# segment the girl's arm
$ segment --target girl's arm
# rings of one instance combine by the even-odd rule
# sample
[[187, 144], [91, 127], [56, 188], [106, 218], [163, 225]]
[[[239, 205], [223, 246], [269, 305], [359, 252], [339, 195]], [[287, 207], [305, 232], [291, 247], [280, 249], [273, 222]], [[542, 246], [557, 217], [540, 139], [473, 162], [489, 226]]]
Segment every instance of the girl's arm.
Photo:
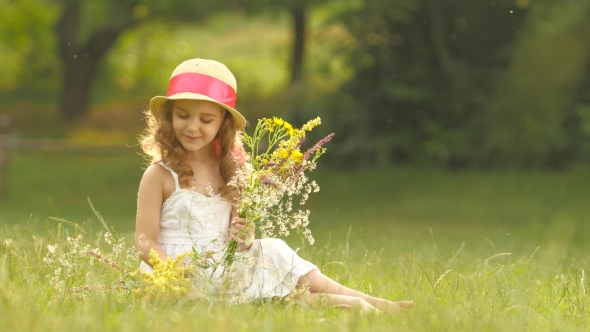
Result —
[[139, 251], [140, 257], [143, 261], [149, 264], [149, 255], [152, 248], [164, 262], [170, 257], [158, 244], [158, 238], [160, 230], [160, 225], [159, 227], [161, 207], [163, 203], [164, 192], [163, 169], [157, 165], [151, 165], [144, 173], [139, 187], [137, 208], [135, 240], [136, 249]]

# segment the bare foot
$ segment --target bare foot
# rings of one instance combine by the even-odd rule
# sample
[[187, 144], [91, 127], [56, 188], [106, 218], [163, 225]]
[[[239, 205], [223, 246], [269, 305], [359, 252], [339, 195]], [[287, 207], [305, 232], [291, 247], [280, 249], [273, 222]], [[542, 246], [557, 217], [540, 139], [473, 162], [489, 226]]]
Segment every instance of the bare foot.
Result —
[[361, 298], [354, 298], [351, 304], [363, 314], [374, 313], [380, 313], [380, 311], [375, 307], [368, 302]]
[[330, 308], [347, 309], [354, 309], [358, 310], [361, 314], [379, 313], [381, 312], [372, 305], [366, 301], [360, 298], [351, 298], [350, 303], [345, 304], [341, 303], [339, 304], [335, 304], [329, 307]]
[[404, 301], [394, 302], [382, 299], [377, 299], [374, 307], [381, 311], [390, 313], [395, 314], [403, 314], [408, 310], [413, 308], [414, 304], [412, 301]]
[[[381, 311], [373, 305], [365, 300], [359, 297], [336, 294], [314, 293], [310, 293], [308, 294], [300, 294], [296, 296], [297, 300], [311, 305], [315, 307], [333, 308], [348, 309], [353, 309], [357, 310], [363, 314], [374, 313], [380, 313]], [[388, 301], [380, 300], [384, 302], [395, 303]], [[385, 304], [384, 307], [388, 307]]]

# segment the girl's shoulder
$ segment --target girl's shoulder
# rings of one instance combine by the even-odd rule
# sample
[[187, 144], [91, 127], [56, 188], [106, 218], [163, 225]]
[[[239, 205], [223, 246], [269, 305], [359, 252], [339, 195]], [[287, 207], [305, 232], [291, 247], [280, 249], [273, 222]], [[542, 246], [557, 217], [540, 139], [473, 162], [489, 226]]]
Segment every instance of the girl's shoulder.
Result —
[[140, 188], [145, 188], [149, 191], [158, 191], [162, 192], [164, 196], [168, 196], [176, 190], [175, 181], [169, 170], [168, 170], [158, 163], [152, 164], [145, 170], [140, 183]]
[[169, 176], [170, 172], [159, 163], [154, 163], [150, 165], [149, 165], [145, 171], [144, 172], [143, 177], [154, 178], [163, 178], [167, 173]]
[[174, 181], [169, 170], [168, 170], [163, 166], [158, 163], [154, 163], [149, 166], [144, 172], [142, 178], [142, 182], [149, 182], [153, 184], [164, 184], [168, 182], [172, 181], [172, 185], [174, 186]]

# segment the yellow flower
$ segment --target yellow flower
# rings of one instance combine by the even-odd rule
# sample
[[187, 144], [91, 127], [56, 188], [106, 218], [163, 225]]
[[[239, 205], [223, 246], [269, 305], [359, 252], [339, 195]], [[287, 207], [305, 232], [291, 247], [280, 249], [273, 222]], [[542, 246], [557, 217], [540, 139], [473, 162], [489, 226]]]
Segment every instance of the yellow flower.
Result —
[[281, 119], [276, 117], [273, 117], [274, 124], [279, 125], [277, 126], [281, 126], [285, 123], [284, 120]]
[[315, 127], [320, 125], [321, 124], [321, 120], [320, 117], [317, 117], [317, 118], [310, 120], [304, 125], [302, 126], [302, 130], [306, 131], [310, 131]]
[[284, 128], [288, 130], [292, 129], [292, 125], [287, 122], [284, 122], [283, 127], [284, 125]]
[[293, 150], [291, 154], [291, 158], [295, 161], [299, 163], [303, 160], [303, 153], [302, 153], [298, 150]]
[[281, 157], [284, 158], [288, 158], [289, 156], [289, 152], [287, 150], [283, 149], [281, 149], [280, 152]]
[[170, 258], [164, 262], [160, 258], [158, 254], [152, 249], [150, 252], [150, 263], [153, 267], [153, 273], [143, 273], [139, 274], [140, 282], [143, 286], [135, 293], [139, 296], [144, 296], [151, 301], [156, 300], [160, 300], [173, 299], [184, 296], [191, 292], [192, 288], [191, 278], [187, 277], [190, 272], [190, 267], [186, 266], [182, 262], [190, 253], [181, 254], [174, 259]]
[[297, 145], [300, 140], [297, 136], [291, 136], [287, 144], [289, 148], [293, 149]]

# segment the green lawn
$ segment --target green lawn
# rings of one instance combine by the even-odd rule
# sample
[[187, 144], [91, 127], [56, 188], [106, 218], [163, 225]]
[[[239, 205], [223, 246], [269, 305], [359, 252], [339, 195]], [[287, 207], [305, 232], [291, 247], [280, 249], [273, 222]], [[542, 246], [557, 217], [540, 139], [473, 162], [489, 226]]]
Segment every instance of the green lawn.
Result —
[[7, 169], [4, 199], [0, 200], [0, 222], [4, 224], [24, 223], [28, 218], [35, 229], [45, 229], [45, 221], [49, 216], [58, 217], [81, 223], [94, 216], [88, 202], [88, 197], [98, 211], [114, 226], [122, 231], [129, 232], [133, 230], [137, 187], [141, 178], [144, 161], [140, 155], [136, 154], [136, 150], [131, 149], [127, 155], [76, 155], [38, 154], [18, 153], [13, 155]]
[[[74, 294], [56, 303], [45, 276], [55, 272], [42, 259], [47, 252], [46, 245], [58, 241], [62, 246], [65, 236], [76, 233], [75, 227], [60, 225], [47, 217], [55, 216], [78, 223], [90, 232], [82, 241], [93, 245], [99, 242], [95, 235], [101, 228], [87, 202], [87, 196], [110, 225], [124, 235], [133, 232], [136, 191], [142, 171], [142, 157], [131, 153], [119, 156], [102, 156], [15, 154], [8, 168], [5, 196], [0, 205], [0, 245], [0, 330], [172, 330], [283, 331], [316, 330], [467, 330], [583, 330], [589, 328], [588, 300], [586, 291], [590, 286], [585, 275], [589, 269], [590, 247], [588, 243], [590, 206], [590, 170], [575, 170], [564, 172], [486, 172], [474, 171], [456, 172], [428, 169], [392, 168], [347, 172], [322, 169], [313, 175], [323, 189], [304, 206], [311, 210], [312, 230], [316, 239], [315, 246], [304, 246], [295, 235], [287, 241], [305, 258], [317, 264], [324, 273], [349, 286], [386, 298], [415, 300], [417, 306], [411, 313], [398, 317], [383, 315], [362, 317], [353, 312], [269, 303], [234, 306], [204, 303], [151, 304], [139, 299], [121, 299], [114, 290], [95, 291], [84, 300], [74, 300]], [[88, 269], [88, 263], [80, 262], [80, 270]], [[92, 278], [113, 278], [104, 274]]]

